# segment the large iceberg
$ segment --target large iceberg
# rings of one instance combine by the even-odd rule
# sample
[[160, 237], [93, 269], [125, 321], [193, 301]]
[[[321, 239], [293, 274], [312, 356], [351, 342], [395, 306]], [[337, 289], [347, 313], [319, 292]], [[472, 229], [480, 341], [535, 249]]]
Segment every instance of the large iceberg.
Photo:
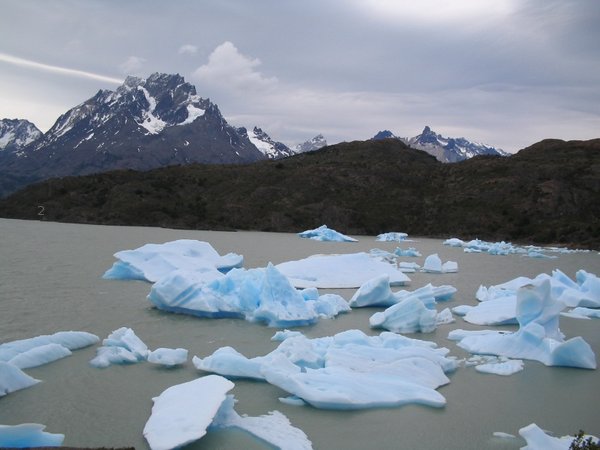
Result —
[[279, 327], [301, 326], [311, 324], [323, 317], [331, 318], [350, 309], [346, 301], [338, 295], [331, 294], [319, 296], [317, 289], [296, 290], [285, 276], [270, 263], [267, 268], [249, 269], [233, 269], [224, 276], [209, 283], [199, 282], [178, 271], [167, 276], [154, 284], [148, 298], [157, 308], [177, 313], [182, 313], [204, 317], [237, 317], [252, 321], [265, 322], [268, 326]]
[[295, 287], [302, 288], [312, 287], [323, 288], [356, 288], [367, 281], [380, 275], [387, 274], [391, 285], [403, 285], [410, 282], [410, 278], [397, 268], [396, 264], [390, 262], [379, 256], [363, 252], [349, 254], [315, 255], [301, 260], [285, 262], [277, 265], [277, 269], [287, 276]]
[[160, 244], [146, 244], [136, 249], [120, 251], [114, 254], [118, 260], [102, 277], [106, 279], [126, 279], [143, 280], [153, 282], [157, 281], [166, 275], [176, 270], [181, 269], [211, 273], [216, 276], [215, 272], [226, 272], [235, 267], [241, 267], [243, 263], [243, 256], [231, 252], [222, 256], [207, 242], [183, 239]]
[[63, 434], [55, 434], [43, 431], [46, 426], [34, 423], [27, 423], [16, 425], [0, 425], [0, 448], [20, 448], [43, 447], [61, 447], [65, 437]]
[[279, 448], [287, 450], [308, 450], [313, 447], [305, 434], [300, 430], [292, 426], [284, 415], [275, 410], [266, 416], [256, 417], [242, 417], [234, 411], [234, 397], [226, 394], [235, 386], [232, 382], [220, 376], [209, 375], [195, 380], [170, 387], [153, 399], [154, 404], [151, 415], [144, 427], [143, 434], [152, 450], [167, 450], [184, 446], [201, 438], [211, 429], [220, 429], [234, 427], [242, 429]]
[[92, 345], [98, 342], [99, 338], [95, 335], [87, 332], [75, 331], [65, 331], [55, 333], [51, 335], [42, 335], [36, 337], [7, 342], [0, 345], [0, 362], [7, 362], [16, 366], [22, 369], [36, 367], [65, 357], [71, 355], [71, 351]]
[[458, 271], [458, 266], [456, 262], [452, 261], [442, 262], [438, 254], [433, 254], [426, 257], [422, 270], [425, 272], [434, 273], [454, 273]]
[[112, 332], [107, 338], [102, 341], [102, 346], [97, 349], [96, 357], [90, 361], [90, 365], [97, 368], [105, 368], [112, 364], [127, 364], [136, 363], [147, 359], [149, 352], [148, 348], [139, 337], [137, 337], [131, 328], [123, 327]]
[[286, 391], [314, 407], [328, 409], [354, 409], [397, 406], [409, 403], [417, 403], [437, 407], [445, 405], [445, 398], [435, 389], [450, 382], [445, 373], [454, 370], [457, 366], [456, 360], [447, 356], [447, 348], [437, 348], [435, 343], [412, 339], [386, 331], [378, 336], [368, 336], [358, 330], [349, 330], [330, 337], [310, 339], [302, 335], [290, 335], [273, 352], [261, 357], [247, 358], [230, 347], [225, 347], [202, 359], [194, 356], [193, 363], [198, 369], [233, 377], [247, 377], [266, 381]]
[[305, 231], [297, 234], [300, 238], [308, 238], [314, 240], [321, 241], [344, 242], [357, 242], [357, 240], [351, 237], [345, 235], [327, 227], [325, 224], [315, 229]]
[[29, 387], [40, 382], [40, 380], [35, 379], [25, 373], [17, 367], [9, 363], [0, 361], [0, 397], [1, 397], [15, 391]]
[[600, 279], [595, 275], [582, 270], [577, 272], [575, 281], [570, 279], [566, 274], [557, 269], [550, 275], [542, 273], [532, 279], [525, 277], [519, 277], [501, 284], [488, 287], [480, 286], [476, 294], [476, 298], [480, 303], [476, 306], [463, 308], [464, 320], [471, 323], [481, 325], [495, 325], [516, 324], [517, 290], [522, 287], [529, 284], [538, 284], [545, 280], [549, 282], [551, 286], [550, 294], [554, 300], [561, 302], [570, 307], [600, 307]]
[[559, 329], [559, 314], [565, 305], [551, 294], [551, 284], [549, 280], [543, 280], [536, 285], [532, 284], [521, 287], [517, 292], [516, 318], [519, 324], [519, 331], [512, 333], [488, 331], [474, 331], [454, 330], [449, 334], [449, 338], [458, 341], [458, 345], [469, 352], [477, 354], [489, 354], [517, 358], [537, 360], [548, 366], [568, 366], [595, 369], [596, 365], [595, 355], [589, 344], [580, 337], [576, 337], [565, 341], [564, 336]]

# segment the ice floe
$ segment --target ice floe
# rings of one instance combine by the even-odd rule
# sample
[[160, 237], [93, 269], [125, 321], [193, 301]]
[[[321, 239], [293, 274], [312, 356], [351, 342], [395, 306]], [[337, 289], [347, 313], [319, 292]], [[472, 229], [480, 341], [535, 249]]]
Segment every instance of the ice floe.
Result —
[[71, 355], [71, 350], [75, 350], [95, 344], [99, 341], [98, 337], [90, 333], [78, 331], [65, 331], [55, 333], [51, 335], [43, 335], [30, 338], [7, 342], [0, 345], [0, 362], [4, 361], [12, 364], [22, 369], [36, 367], [65, 357]]
[[180, 447], [197, 440], [204, 436], [226, 397], [226, 393], [235, 386], [232, 382], [220, 376], [209, 375], [192, 381], [169, 387], [158, 396], [153, 398], [152, 414], [144, 426], [143, 434], [152, 450], [167, 450]]
[[551, 294], [551, 282], [546, 279], [537, 283], [524, 286], [517, 290], [516, 317], [519, 324], [519, 331], [512, 333], [506, 332], [453, 330], [449, 335], [450, 339], [457, 340], [460, 347], [472, 353], [479, 354], [489, 354], [517, 358], [537, 360], [548, 366], [568, 366], [595, 369], [596, 365], [595, 355], [588, 343], [578, 336], [565, 341], [564, 336], [559, 329], [559, 314], [565, 305]]
[[15, 425], [0, 425], [0, 448], [20, 448], [43, 447], [61, 447], [65, 437], [63, 434], [56, 434], [43, 431], [46, 428], [45, 425], [33, 423]]
[[212, 273], [217, 276], [214, 272], [226, 272], [235, 267], [241, 267], [243, 263], [243, 256], [231, 252], [222, 256], [207, 242], [183, 239], [160, 244], [146, 244], [136, 249], [119, 251], [113, 255], [119, 260], [102, 276], [106, 279], [124, 279], [143, 280], [153, 282], [157, 281], [166, 275], [179, 269]]
[[420, 252], [418, 251], [413, 247], [409, 247], [408, 249], [404, 249], [404, 250], [399, 247], [397, 247], [393, 252], [396, 256], [401, 257], [418, 257], [422, 256]]
[[528, 256], [534, 258], [556, 258], [556, 256], [550, 256], [543, 253], [544, 252], [566, 253], [583, 252], [587, 252], [590, 250], [573, 250], [564, 248], [554, 247], [522, 246], [518, 246], [511, 243], [502, 241], [498, 242], [489, 242], [477, 239], [466, 241], [456, 238], [450, 238], [443, 242], [444, 245], [463, 248], [465, 253], [486, 253], [492, 255], [501, 255], [520, 254], [524, 256]]
[[408, 236], [408, 234], [403, 232], [389, 232], [380, 234], [376, 237], [376, 241], [390, 242], [391, 241], [401, 242], [406, 240]]
[[242, 417], [234, 410], [235, 398], [227, 393], [235, 386], [232, 382], [218, 375], [208, 375], [195, 380], [170, 387], [154, 398], [151, 415], [144, 427], [143, 434], [152, 450], [167, 450], [184, 446], [201, 438], [211, 429], [239, 428], [248, 432], [271, 445], [282, 450], [310, 450], [313, 446], [303, 431], [292, 426], [286, 416], [275, 410], [266, 415], [257, 417]]
[[233, 377], [246, 377], [264, 380], [284, 390], [314, 407], [328, 409], [354, 409], [397, 406], [409, 403], [418, 403], [439, 408], [445, 404], [445, 398], [435, 389], [449, 382], [445, 372], [454, 371], [458, 364], [455, 359], [447, 356], [449, 351], [445, 348], [437, 348], [435, 343], [413, 339], [385, 331], [378, 336], [368, 336], [358, 330], [349, 330], [329, 337], [310, 339], [302, 335], [290, 335], [273, 352], [261, 357], [247, 358], [230, 347], [225, 347], [202, 359], [194, 356], [193, 363], [198, 369]]
[[170, 348], [158, 348], [148, 354], [147, 360], [151, 363], [158, 364], [168, 367], [172, 367], [183, 364], [187, 361], [188, 355], [188, 350], [181, 348], [172, 349]]
[[521, 360], [506, 359], [502, 360], [495, 362], [489, 362], [481, 364], [476, 365], [475, 370], [482, 373], [496, 374], [497, 375], [508, 376], [523, 370], [523, 361]]
[[325, 224], [315, 229], [309, 230], [298, 233], [298, 236], [302, 238], [308, 238], [314, 240], [320, 241], [343, 242], [357, 242], [357, 240], [351, 237], [345, 235], [327, 227]]
[[600, 309], [595, 309], [583, 307], [578, 307], [561, 314], [563, 315], [576, 318], [587, 318], [585, 319], [594, 318], [600, 318]]
[[425, 272], [434, 273], [453, 273], [458, 272], [458, 266], [456, 262], [452, 261], [442, 262], [438, 254], [433, 254], [426, 257], [422, 270]]
[[[527, 445], [521, 448], [521, 450], [569, 450], [573, 441], [576, 440], [574, 436], [553, 437], [547, 434], [538, 426], [534, 423], [520, 429], [519, 434], [526, 440]], [[596, 444], [600, 443], [599, 439], [596, 436], [586, 435], [582, 438], [586, 440], [590, 437]]]
[[385, 274], [389, 275], [390, 285], [403, 285], [410, 282], [410, 278], [397, 268], [396, 264], [387, 261], [378, 255], [373, 255], [363, 252], [349, 254], [315, 255], [301, 260], [285, 262], [277, 265], [277, 269], [287, 276], [295, 287], [302, 288], [312, 287], [323, 288], [356, 288], [372, 278]]
[[370, 326], [374, 328], [384, 328], [390, 331], [398, 333], [412, 333], [421, 332], [426, 333], [434, 331], [437, 325], [436, 319], [437, 315], [437, 310], [426, 307], [422, 300], [416, 296], [412, 296], [405, 299], [382, 312], [378, 312], [372, 315], [369, 320]]
[[287, 278], [274, 266], [270, 264], [266, 268], [250, 269], [233, 269], [224, 276], [209, 283], [199, 281], [179, 271], [172, 273], [153, 285], [148, 298], [157, 308], [168, 311], [212, 318], [227, 317], [243, 318], [249, 321], [264, 322], [269, 326], [278, 327], [300, 326], [314, 323], [321, 317], [331, 318], [350, 309], [346, 301], [338, 295], [331, 294], [320, 296], [316, 290], [297, 291]]
[[415, 296], [419, 298], [427, 305], [432, 305], [439, 301], [445, 301], [451, 299], [454, 294], [457, 290], [452, 286], [447, 285], [435, 286], [428, 284], [422, 287], [412, 291], [401, 290], [395, 293], [391, 292], [389, 277], [388, 275], [381, 275], [363, 283], [352, 297], [349, 303], [351, 307], [386, 306], [390, 306], [398, 303], [406, 298]]
[[[551, 275], [541, 274], [532, 279], [525, 277], [519, 277], [504, 283], [487, 288], [480, 285], [475, 297], [481, 302], [476, 306], [463, 306], [460, 310], [452, 309], [455, 313], [464, 315], [464, 320], [471, 323], [481, 325], [495, 325], [516, 324], [517, 291], [520, 287], [530, 284], [538, 284], [545, 280], [549, 281], [551, 288], [550, 294], [554, 300], [571, 307], [582, 306], [600, 307], [600, 279], [595, 275], [581, 270], [576, 273], [576, 281], [572, 280], [560, 270], [554, 270]], [[585, 308], [576, 313], [582, 315], [586, 313]], [[572, 311], [563, 315], [572, 315]], [[594, 310], [588, 308], [592, 315]]]
[[30, 387], [40, 382], [40, 380], [35, 379], [23, 372], [22, 370], [15, 366], [6, 362], [0, 361], [0, 397], [8, 394], [12, 392]]
[[104, 368], [114, 364], [131, 364], [146, 360], [148, 356], [149, 352], [148, 348], [139, 337], [137, 337], [131, 328], [123, 327], [112, 332], [107, 338], [102, 341], [102, 346], [97, 349], [96, 357], [90, 361], [90, 365], [97, 368]]

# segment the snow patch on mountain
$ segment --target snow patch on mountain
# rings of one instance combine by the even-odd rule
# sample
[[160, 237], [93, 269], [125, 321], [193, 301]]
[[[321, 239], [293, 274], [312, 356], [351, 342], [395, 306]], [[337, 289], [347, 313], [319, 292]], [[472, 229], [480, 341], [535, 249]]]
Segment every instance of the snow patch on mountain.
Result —
[[41, 137], [42, 135], [41, 131], [32, 123], [26, 120], [16, 119], [2, 119], [0, 122], [0, 151], [17, 152], [27, 145]]
[[318, 135], [311, 139], [295, 146], [293, 151], [296, 153], [302, 153], [317, 150], [323, 147], [327, 146], [327, 142], [322, 134], [318, 134]]

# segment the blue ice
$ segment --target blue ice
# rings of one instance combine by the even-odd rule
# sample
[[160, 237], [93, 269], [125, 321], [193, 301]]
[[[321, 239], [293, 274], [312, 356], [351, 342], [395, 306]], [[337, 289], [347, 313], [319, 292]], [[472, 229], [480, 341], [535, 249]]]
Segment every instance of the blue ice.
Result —
[[589, 344], [580, 337], [572, 338], [566, 341], [559, 329], [559, 315], [565, 304], [556, 300], [551, 291], [551, 282], [546, 278], [534, 284], [526, 285], [518, 289], [516, 303], [516, 317], [519, 324], [519, 330], [513, 333], [488, 331], [474, 331], [454, 330], [449, 334], [449, 338], [458, 341], [458, 345], [469, 352], [477, 354], [489, 354], [517, 358], [537, 360], [548, 366], [566, 366], [595, 369], [596, 365], [595, 355]]
[[376, 241], [390, 242], [391, 241], [401, 242], [406, 240], [408, 236], [408, 234], [403, 232], [389, 232], [380, 234], [376, 237]]
[[188, 350], [181, 348], [172, 349], [170, 348], [159, 348], [155, 350], [150, 352], [147, 359], [149, 363], [159, 364], [168, 367], [172, 367], [183, 364], [187, 361], [188, 355]]
[[0, 361], [0, 397], [1, 397], [15, 391], [27, 388], [40, 382], [40, 380], [35, 379], [23, 372], [22, 370], [15, 366], [6, 362]]
[[65, 437], [63, 434], [55, 434], [43, 431], [45, 427], [44, 425], [31, 423], [26, 424], [12, 425], [0, 425], [0, 447], [5, 448], [19, 448], [42, 447], [61, 447]]
[[206, 358], [193, 357], [193, 362], [198, 369], [232, 377], [246, 377], [265, 380], [317, 408], [334, 409], [355, 409], [397, 406], [409, 403], [418, 403], [439, 408], [445, 404], [445, 398], [435, 389], [450, 382], [445, 373], [455, 370], [457, 363], [455, 359], [447, 356], [449, 350], [437, 347], [435, 343], [413, 339], [385, 331], [378, 336], [368, 336], [358, 330], [349, 330], [329, 337], [310, 339], [302, 335], [290, 335], [273, 351], [267, 355], [248, 359], [231, 348], [222, 348]]
[[131, 328], [123, 327], [112, 332], [107, 338], [102, 341], [102, 346], [97, 349], [96, 357], [90, 361], [90, 365], [97, 368], [104, 368], [114, 364], [127, 364], [136, 363], [147, 359], [149, 352], [147, 347], [140, 338], [135, 335], [134, 331]]
[[302, 238], [308, 238], [314, 240], [321, 241], [344, 242], [356, 242], [357, 240], [351, 237], [345, 235], [327, 227], [325, 224], [315, 229], [309, 230], [298, 233], [298, 236]]

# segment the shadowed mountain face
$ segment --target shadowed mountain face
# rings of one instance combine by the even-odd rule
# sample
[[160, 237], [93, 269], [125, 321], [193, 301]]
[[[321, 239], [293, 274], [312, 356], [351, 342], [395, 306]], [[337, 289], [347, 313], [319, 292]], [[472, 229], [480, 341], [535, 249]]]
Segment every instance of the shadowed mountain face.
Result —
[[264, 161], [249, 165], [195, 165], [164, 168], [145, 172], [119, 171], [104, 174], [50, 180], [27, 188], [0, 202], [0, 216], [7, 217], [72, 222], [195, 228], [261, 230], [297, 232], [323, 224], [348, 234], [376, 234], [388, 231], [401, 231], [416, 235], [504, 240], [600, 248], [600, 139], [588, 141], [542, 141], [510, 157], [480, 156], [454, 164], [443, 164], [424, 152], [412, 149], [395, 139], [345, 143], [275, 161]]

